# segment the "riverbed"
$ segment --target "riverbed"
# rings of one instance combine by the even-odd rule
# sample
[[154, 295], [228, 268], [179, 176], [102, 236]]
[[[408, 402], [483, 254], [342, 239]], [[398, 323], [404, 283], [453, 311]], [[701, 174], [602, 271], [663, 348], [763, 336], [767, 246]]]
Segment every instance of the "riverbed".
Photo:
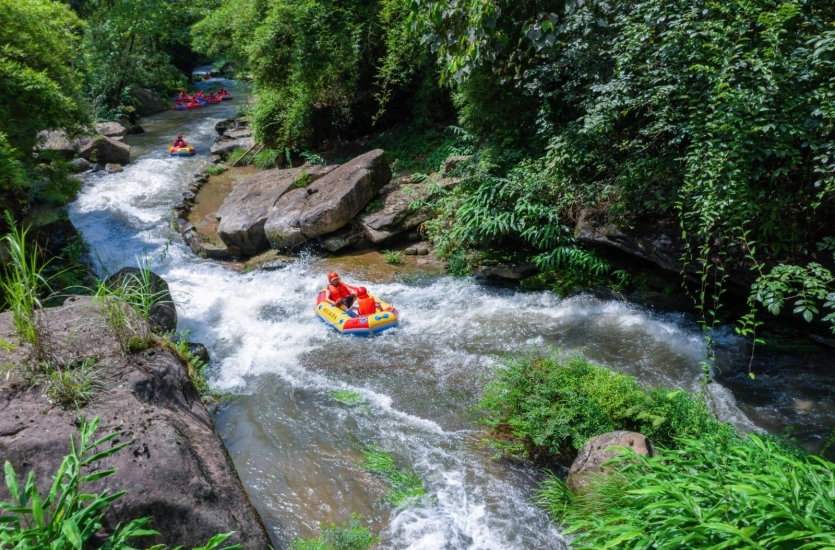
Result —
[[[700, 391], [703, 340], [697, 325], [682, 314], [661, 314], [627, 303], [583, 295], [562, 299], [549, 292], [527, 292], [434, 273], [405, 272], [375, 279], [368, 270], [344, 261], [343, 277], [348, 283], [363, 284], [401, 310], [403, 326], [371, 340], [343, 337], [322, 324], [313, 313], [314, 296], [334, 264], [310, 256], [281, 269], [245, 271], [196, 257], [170, 227], [171, 208], [182, 196], [195, 173], [207, 165], [216, 122], [235, 116], [247, 97], [246, 89], [230, 80], [212, 80], [200, 85], [205, 88], [222, 84], [236, 96], [234, 101], [194, 111], [172, 111], [141, 120], [145, 134], [128, 137], [133, 161], [121, 174], [89, 174], [77, 201], [70, 206], [71, 218], [108, 272], [146, 260], [169, 283], [180, 312], [180, 328], [209, 348], [212, 358], [208, 373], [213, 388], [233, 395], [217, 413], [216, 424], [250, 496], [279, 548], [295, 537], [316, 536], [320, 524], [345, 520], [353, 513], [361, 514], [381, 538], [381, 549], [566, 549], [558, 528], [530, 501], [541, 475], [533, 465], [493, 459], [473, 409], [494, 358], [502, 354], [553, 347], [581, 351], [594, 360], [638, 377], [643, 382]], [[747, 347], [730, 330], [719, 335], [721, 381], [709, 386], [718, 415], [744, 429], [778, 431], [796, 425], [802, 444], [818, 450], [835, 423], [832, 384], [825, 383], [831, 361], [819, 351], [768, 355], [766, 372], [754, 380], [747, 378]], [[394, 455], [399, 468], [417, 472], [430, 495], [421, 505], [403, 510], [393, 509], [384, 499], [386, 482], [361, 468], [362, 452], [373, 444]], [[179, 133], [198, 149], [195, 158], [168, 158], [166, 147]], [[338, 391], [358, 392], [362, 402], [347, 405], [333, 395]], [[790, 382], [790, 390], [779, 386], [780, 375]]]

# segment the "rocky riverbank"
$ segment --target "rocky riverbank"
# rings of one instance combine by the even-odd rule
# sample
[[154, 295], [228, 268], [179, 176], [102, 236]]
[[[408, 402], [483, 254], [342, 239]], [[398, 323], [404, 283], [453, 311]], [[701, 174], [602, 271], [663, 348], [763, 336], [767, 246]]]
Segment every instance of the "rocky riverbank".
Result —
[[[238, 542], [248, 549], [270, 549], [267, 532], [243, 488], [234, 467], [208, 413], [177, 355], [156, 344], [137, 352], [126, 351], [103, 314], [102, 309], [91, 297], [71, 297], [60, 307], [43, 310], [41, 323], [44, 328], [40, 363], [34, 361], [34, 350], [27, 344], [19, 344], [10, 313], [0, 313], [0, 360], [8, 374], [0, 379], [0, 457], [11, 463], [19, 475], [34, 472], [41, 494], [46, 494], [64, 455], [70, 450], [70, 437], [77, 432], [79, 414], [87, 418], [100, 417], [99, 436], [118, 431], [122, 433], [113, 443], [130, 442], [124, 450], [91, 465], [90, 472], [116, 468], [116, 474], [86, 486], [85, 492], [128, 491], [111, 506], [104, 519], [105, 532], [139, 517], [153, 516], [151, 526], [163, 535], [145, 538], [143, 547], [161, 543], [198, 547], [219, 532], [237, 531], [228, 542]], [[79, 383], [87, 379], [93, 392], [89, 402], [79, 410], [60, 405], [62, 384]], [[4, 488], [0, 489], [0, 500], [10, 499]]]

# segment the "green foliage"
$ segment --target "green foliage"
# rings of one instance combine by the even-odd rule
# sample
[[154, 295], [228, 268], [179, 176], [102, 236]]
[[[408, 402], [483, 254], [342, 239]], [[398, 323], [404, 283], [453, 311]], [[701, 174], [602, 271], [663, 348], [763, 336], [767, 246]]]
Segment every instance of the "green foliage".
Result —
[[245, 157], [247, 152], [242, 149], [236, 149], [229, 154], [227, 160], [229, 166], [233, 166], [237, 164]]
[[364, 210], [367, 213], [371, 213], [381, 209], [386, 205], [382, 200], [376, 199], [369, 202], [366, 206]]
[[13, 322], [18, 335], [32, 346], [38, 358], [43, 358], [44, 352], [43, 332], [40, 323], [38, 310], [42, 308], [41, 299], [43, 292], [49, 290], [49, 278], [43, 275], [47, 263], [41, 264], [39, 257], [40, 252], [36, 243], [27, 243], [28, 229], [18, 228], [8, 212], [6, 212], [6, 222], [11, 231], [1, 239], [8, 251], [8, 261], [4, 264], [5, 270], [0, 281], [7, 307], [11, 310]]
[[[111, 476], [116, 470], [101, 470], [94, 467], [99, 461], [115, 454], [127, 446], [129, 442], [118, 444], [115, 440], [122, 432], [113, 433], [94, 441], [93, 436], [98, 426], [99, 416], [89, 423], [81, 416], [78, 441], [71, 436], [71, 451], [63, 460], [53, 479], [49, 494], [42, 496], [36, 486], [34, 472], [30, 472], [22, 487], [11, 464], [5, 461], [5, 484], [12, 501], [0, 503], [3, 514], [0, 524], [0, 548], [28, 549], [77, 550], [89, 547], [93, 538], [103, 527], [101, 521], [110, 504], [125, 495], [127, 491], [112, 493], [106, 488], [98, 495], [83, 492], [87, 484]], [[101, 547], [111, 550], [132, 550], [131, 539], [160, 534], [147, 528], [151, 518], [134, 519], [126, 525], [118, 525]], [[195, 550], [240, 550], [241, 544], [219, 548], [232, 533], [214, 536], [204, 547]], [[83, 469], [96, 471], [84, 474]], [[162, 550], [161, 545], [153, 549]]]
[[327, 164], [327, 162], [324, 158], [317, 154], [308, 151], [304, 151], [299, 154], [308, 164], [313, 165], [319, 165], [323, 166]]
[[254, 155], [252, 162], [259, 170], [263, 170], [277, 167], [280, 165], [283, 155], [280, 151], [273, 149], [265, 148]]
[[492, 430], [495, 437], [491, 444], [501, 451], [514, 455], [538, 457], [553, 456], [571, 459], [587, 440], [599, 434], [622, 429], [640, 432], [660, 446], [674, 446], [677, 438], [690, 437], [726, 439], [735, 435], [733, 428], [717, 420], [702, 400], [692, 398], [686, 392], [661, 388], [645, 389], [633, 377], [613, 372], [590, 362], [580, 354], [566, 355], [557, 351], [545, 356], [534, 354], [506, 357], [495, 366], [493, 376], [485, 388], [479, 406], [485, 413], [484, 421]]
[[361, 523], [362, 519], [360, 515], [352, 515], [350, 519], [339, 524], [321, 525], [322, 532], [318, 538], [306, 540], [295, 538], [291, 544], [292, 550], [367, 550], [380, 539], [374, 535]]
[[223, 397], [219, 392], [212, 390], [205, 376], [205, 370], [208, 365], [205, 361], [195, 355], [191, 350], [188, 331], [182, 331], [176, 334], [167, 334], [163, 336], [161, 343], [163, 347], [175, 353], [186, 367], [186, 371], [197, 393], [201, 398], [204, 403], [217, 402]]
[[45, 363], [41, 365], [41, 371], [45, 373], [36, 378], [33, 383], [43, 388], [43, 392], [49, 397], [50, 401], [65, 408], [79, 409], [89, 404], [97, 392], [102, 390], [103, 386], [99, 372], [95, 367], [95, 360], [87, 359], [78, 364], [56, 365]]
[[358, 393], [353, 391], [343, 390], [338, 390], [331, 392], [331, 396], [336, 400], [342, 404], [351, 406], [361, 404], [365, 402], [364, 398]]
[[313, 181], [311, 175], [305, 172], [302, 172], [297, 180], [293, 184], [294, 187], [299, 188], [306, 188]]
[[225, 172], [228, 169], [224, 166], [220, 165], [209, 166], [205, 171], [206, 174], [212, 176], [219, 175]]
[[398, 470], [393, 456], [377, 446], [371, 446], [363, 452], [363, 468], [369, 471], [379, 473], [392, 485], [385, 499], [394, 507], [401, 509], [422, 504], [426, 497], [426, 491], [422, 481], [415, 473], [410, 471]]
[[823, 549], [835, 546], [835, 465], [816, 457], [796, 457], [770, 441], [752, 435], [744, 438], [719, 441], [677, 440], [675, 450], [661, 448], [658, 455], [648, 458], [628, 449], [609, 463], [615, 473], [593, 482], [590, 491], [576, 496], [555, 477], [547, 479], [538, 499], [558, 522], [567, 527], [565, 534], [576, 534], [571, 547], [581, 549], [620, 548], [699, 549], [725, 548], [802, 549]]
[[155, 0], [78, 0], [77, 9], [85, 20], [84, 52], [87, 69], [85, 91], [98, 118], [109, 119], [125, 114], [124, 107], [131, 104], [130, 87], [136, 85], [158, 90], [165, 93], [184, 88], [186, 77], [173, 66], [169, 50], [181, 50], [186, 43], [188, 26], [200, 16], [193, 3], [182, 0], [167, 1]]
[[384, 261], [388, 264], [393, 265], [402, 265], [405, 261], [404, 254], [401, 250], [400, 252], [388, 250], [383, 250], [382, 253], [384, 257]]

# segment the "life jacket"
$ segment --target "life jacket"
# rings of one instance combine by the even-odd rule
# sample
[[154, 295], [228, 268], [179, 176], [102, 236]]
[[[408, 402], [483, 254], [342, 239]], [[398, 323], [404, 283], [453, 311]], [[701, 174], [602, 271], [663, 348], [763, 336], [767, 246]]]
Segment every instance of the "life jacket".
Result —
[[329, 298], [335, 302], [342, 298], [348, 298], [351, 294], [350, 290], [344, 283], [340, 283], [337, 285], [328, 284]]
[[358, 307], [358, 312], [361, 316], [374, 314], [376, 311], [376, 300], [371, 296], [365, 296], [367, 297], [357, 299]]

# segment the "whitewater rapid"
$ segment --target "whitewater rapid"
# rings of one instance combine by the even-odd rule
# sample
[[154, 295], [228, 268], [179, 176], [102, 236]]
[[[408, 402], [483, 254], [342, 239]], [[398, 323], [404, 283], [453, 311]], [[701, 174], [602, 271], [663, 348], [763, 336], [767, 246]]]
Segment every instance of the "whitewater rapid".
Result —
[[[373, 291], [398, 307], [404, 319], [400, 328], [373, 339], [348, 338], [327, 329], [313, 314], [314, 293], [324, 285], [325, 266], [311, 258], [280, 269], [245, 272], [195, 257], [170, 226], [171, 206], [180, 199], [195, 172], [205, 165], [217, 121], [235, 114], [235, 104], [197, 112], [171, 112], [142, 121], [147, 134], [129, 138], [134, 160], [122, 173], [88, 176], [78, 200], [71, 205], [71, 218], [108, 272], [146, 258], [168, 283], [179, 310], [179, 327], [192, 340], [207, 344], [212, 357], [208, 373], [213, 388], [236, 395], [220, 409], [216, 421], [246, 488], [277, 544], [317, 534], [320, 524], [345, 520], [352, 513], [361, 513], [382, 539], [381, 547], [403, 549], [561, 549], [567, 547], [557, 527], [530, 500], [542, 474], [530, 465], [491, 459], [492, 451], [482, 443], [484, 434], [472, 410], [495, 355], [551, 346], [582, 351], [590, 358], [637, 377], [643, 382], [699, 391], [703, 340], [697, 327], [679, 314], [659, 315], [633, 305], [583, 296], [563, 300], [548, 292], [529, 292], [484, 286], [473, 280], [441, 276], [412, 281], [374, 284]], [[385, 482], [360, 468], [361, 451], [374, 444], [393, 454], [399, 467], [417, 472], [430, 494], [422, 506], [396, 511], [384, 502]], [[755, 428], [722, 385], [710, 386], [720, 415], [747, 430]], [[179, 132], [197, 147], [199, 155], [190, 159], [168, 158], [164, 146]], [[348, 407], [332, 396], [337, 389], [360, 393], [363, 404]], [[359, 283], [354, 272], [342, 273], [348, 283]]]

